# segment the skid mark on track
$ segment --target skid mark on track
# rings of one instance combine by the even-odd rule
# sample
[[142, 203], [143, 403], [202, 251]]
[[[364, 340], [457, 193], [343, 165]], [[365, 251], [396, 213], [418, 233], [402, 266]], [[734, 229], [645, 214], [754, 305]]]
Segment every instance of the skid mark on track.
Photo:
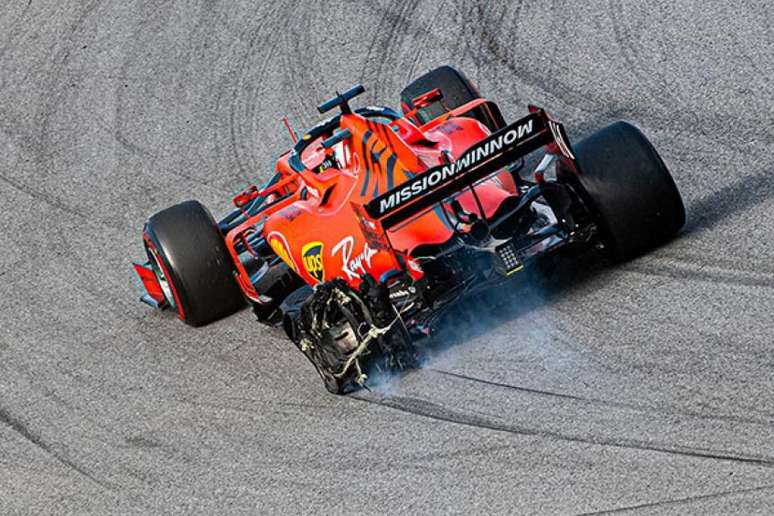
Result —
[[[246, 88], [249, 92], [252, 87], [246, 84], [249, 77], [254, 75], [259, 77], [263, 76], [266, 69], [273, 56], [273, 51], [278, 43], [278, 38], [272, 38], [273, 44], [269, 46], [257, 70], [253, 70], [250, 65], [252, 56], [260, 39], [266, 36], [266, 28], [273, 20], [267, 17], [261, 17], [258, 23], [251, 28], [247, 45], [239, 59], [237, 78], [229, 104], [229, 119], [228, 123], [231, 151], [238, 166], [241, 178], [246, 178], [251, 176], [255, 167], [250, 163], [250, 146], [254, 145], [251, 135], [243, 135], [240, 129], [241, 125], [239, 121], [246, 113], [250, 117], [253, 112], [254, 104], [248, 101], [244, 113], [240, 110], [242, 97]], [[275, 6], [276, 11], [284, 10], [285, 2], [277, 2]]]
[[[11, 24], [7, 31], [7, 36], [0, 50], [0, 60], [2, 60], [10, 50], [16, 50], [19, 46], [18, 39], [33, 27], [27, 23], [28, 13], [32, 5], [32, 1], [28, 0], [27, 4]], [[5, 84], [3, 80], [0, 84], [1, 85]]]
[[666, 277], [681, 280], [688, 278], [715, 284], [720, 283], [735, 286], [774, 288], [774, 271], [759, 271], [723, 268], [707, 263], [700, 263], [678, 260], [660, 261], [656, 264], [637, 262], [627, 264], [624, 269], [630, 271], [648, 275]]
[[429, 368], [423, 370], [434, 373], [455, 378], [497, 387], [513, 390], [525, 393], [561, 398], [580, 401], [590, 401], [588, 399], [576, 396], [535, 389], [518, 386], [497, 382], [481, 379], [459, 373]]
[[[142, 157], [151, 159], [155, 161], [158, 158], [152, 154], [149, 150], [133, 142], [121, 133], [119, 128], [113, 124], [113, 128], [102, 116], [92, 112], [92, 119], [97, 127], [105, 132], [123, 148], [132, 155], [137, 155]], [[192, 181], [202, 183], [194, 178], [185, 177]]]
[[460, 448], [445, 452], [427, 453], [412, 455], [407, 457], [408, 460], [423, 463], [430, 463], [440, 459], [453, 459], [457, 461], [464, 458], [496, 454], [502, 451], [513, 449], [515, 445], [510, 444], [494, 445], [496, 446], [488, 445]]
[[19, 419], [15, 417], [2, 407], [0, 407], [0, 422], [6, 425], [25, 439], [40, 449], [63, 465], [75, 471], [100, 486], [109, 490], [113, 490], [113, 487], [93, 475], [89, 472], [60, 453], [52, 449], [50, 445], [39, 436], [32, 432], [30, 428], [23, 422]]
[[[686, 127], [696, 127], [700, 125], [700, 116], [672, 92], [672, 88], [659, 73], [658, 68], [646, 69], [650, 56], [637, 46], [635, 32], [628, 27], [626, 22], [632, 18], [626, 15], [625, 8], [625, 3], [620, 0], [609, 0], [609, 17], [615, 37], [615, 43], [618, 49], [627, 69], [636, 80], [636, 84], [641, 85], [645, 93], [652, 99], [652, 105], [661, 108], [666, 104], [671, 108], [667, 113], [662, 113], [669, 117], [678, 106], [682, 117], [687, 122]], [[655, 31], [650, 34], [654, 37], [659, 37], [659, 32]]]
[[21, 182], [11, 178], [3, 174], [0, 174], [0, 180], [17, 190], [35, 199], [69, 214], [88, 221], [91, 217], [87, 214], [76, 209], [66, 204], [57, 197], [33, 188]]
[[634, 44], [633, 31], [628, 28], [626, 24], [627, 19], [624, 9], [624, 3], [619, 0], [610, 0], [608, 4], [608, 17], [614, 34], [615, 44], [628, 72], [635, 78], [637, 84], [641, 86], [654, 104], [660, 103], [662, 97], [668, 89], [659, 84], [654, 84], [653, 76], [643, 69], [643, 57]]
[[693, 502], [706, 500], [717, 499], [743, 494], [767, 491], [774, 489], [774, 485], [765, 485], [759, 487], [739, 489], [719, 492], [703, 495], [699, 495], [653, 502], [631, 505], [578, 514], [578, 516], [597, 516], [601, 515], [635, 511], [635, 510], [670, 506], [675, 505], [689, 504]]
[[[322, 84], [321, 78], [328, 78], [330, 72], [315, 59], [307, 59], [303, 66], [299, 67], [298, 57], [307, 55], [310, 49], [319, 47], [317, 26], [319, 22], [319, 16], [316, 12], [305, 10], [297, 12], [293, 3], [286, 6], [287, 11], [281, 15], [281, 20], [293, 20], [292, 26], [280, 31], [279, 46], [283, 51], [275, 52], [281, 64], [282, 76], [281, 87], [288, 97], [283, 102], [283, 110], [287, 108], [292, 125], [300, 130], [313, 125], [318, 120], [311, 120], [307, 114], [313, 103], [318, 103], [334, 95], [329, 85]], [[307, 87], [303, 90], [298, 87], [299, 82]]]
[[443, 422], [522, 436], [556, 440], [567, 442], [659, 453], [668, 455], [722, 461], [727, 461], [745, 465], [770, 468], [774, 468], [774, 457], [754, 456], [718, 450], [678, 446], [650, 441], [643, 441], [631, 439], [615, 439], [584, 437], [536, 428], [504, 424], [485, 417], [463, 413], [420, 398], [397, 396], [382, 396], [371, 394], [358, 393], [350, 397], [357, 400], [382, 406], [403, 412]]
[[70, 74], [68, 69], [73, 52], [81, 43], [87, 22], [96, 15], [101, 2], [93, 1], [81, 9], [73, 22], [69, 26], [66, 37], [60, 49], [49, 61], [46, 73], [46, 85], [45, 90], [53, 92], [36, 114], [40, 130], [35, 142], [36, 156], [41, 165], [46, 159], [51, 149], [56, 147], [51, 140], [52, 135], [51, 126], [51, 121], [65, 101], [70, 92], [68, 88]]
[[689, 219], [683, 231], [684, 234], [688, 234], [710, 230], [732, 215], [744, 212], [761, 203], [774, 198], [774, 183], [771, 178], [774, 171], [774, 164], [756, 173], [731, 182], [695, 201], [687, 207]]
[[719, 414], [705, 414], [697, 412], [681, 410], [675, 410], [642, 404], [621, 402], [599, 398], [578, 396], [550, 391], [535, 389], [482, 379], [454, 372], [434, 369], [422, 369], [430, 372], [463, 380], [500, 388], [516, 391], [523, 393], [565, 399], [595, 405], [607, 407], [625, 409], [648, 414], [655, 414], [683, 416], [704, 420], [727, 421], [746, 424], [754, 424], [774, 428], [774, 424], [770, 421]]
[[[411, 38], [415, 47], [423, 47], [423, 42], [428, 35], [428, 31], [417, 27], [415, 21], [415, 13], [421, 0], [412, 0], [401, 3], [388, 3], [386, 7], [374, 2], [370, 3], [371, 7], [380, 13], [380, 17], [376, 25], [375, 37], [369, 42], [365, 55], [363, 73], [360, 80], [370, 86], [370, 95], [374, 98], [383, 98], [385, 93], [384, 83], [389, 84], [394, 77], [395, 68], [399, 61], [398, 51], [405, 40]], [[406, 66], [401, 62], [400, 67]]]

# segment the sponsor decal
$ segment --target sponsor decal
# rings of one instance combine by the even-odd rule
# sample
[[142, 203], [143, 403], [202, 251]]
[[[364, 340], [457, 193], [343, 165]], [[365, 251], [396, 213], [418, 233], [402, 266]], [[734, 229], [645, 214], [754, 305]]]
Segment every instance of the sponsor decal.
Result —
[[548, 124], [561, 153], [567, 158], [575, 160], [575, 157], [569, 149], [569, 147], [563, 138], [561, 129], [558, 123], [554, 122], [553, 120], [549, 120]]
[[286, 220], [290, 222], [294, 221], [297, 217], [303, 213], [301, 209], [293, 205], [290, 205], [276, 213]]
[[414, 259], [410, 258], [407, 261], [409, 268], [418, 273], [422, 273], [423, 271], [421, 267]]
[[393, 190], [378, 198], [377, 216], [381, 216], [402, 206], [415, 198], [419, 197], [439, 185], [450, 181], [498, 154], [505, 148], [515, 145], [535, 134], [537, 130], [534, 117], [525, 121], [515, 123], [485, 140], [475, 145], [454, 162], [430, 169], [410, 180], [400, 187]]
[[390, 290], [389, 295], [390, 299], [395, 299], [407, 297], [411, 296], [416, 294], [416, 288], [412, 285], [410, 285], [406, 288], [400, 288], [400, 287]]
[[272, 249], [290, 268], [296, 272], [298, 272], [298, 268], [293, 259], [287, 240], [283, 234], [276, 231], [272, 231], [267, 236], [267, 241]]
[[447, 135], [452, 134], [463, 129], [463, 127], [457, 124], [452, 121], [447, 122], [437, 127], [437, 130]]
[[367, 242], [364, 244], [363, 251], [353, 258], [353, 254], [355, 242], [353, 236], [347, 236], [333, 247], [331, 252], [334, 257], [340, 252], [342, 256], [342, 271], [350, 280], [358, 278], [367, 273], [371, 266], [371, 260], [378, 251], [371, 248]]
[[317, 169], [319, 174], [331, 168], [339, 168], [338, 164], [334, 156], [326, 156], [322, 162]]
[[324, 277], [323, 250], [324, 246], [322, 242], [316, 241], [305, 244], [302, 248], [302, 262], [307, 273], [319, 283], [323, 283]]

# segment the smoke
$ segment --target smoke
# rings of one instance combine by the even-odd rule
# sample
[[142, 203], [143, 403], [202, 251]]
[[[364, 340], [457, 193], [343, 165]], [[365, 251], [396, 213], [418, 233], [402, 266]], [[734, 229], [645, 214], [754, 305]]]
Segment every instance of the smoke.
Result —
[[[428, 369], [440, 372], [466, 369], [471, 363], [489, 360], [495, 362], [518, 362], [520, 369], [533, 370], [538, 374], [550, 371], [558, 376], [556, 381], [569, 380], [584, 368], [577, 363], [583, 359], [563, 339], [550, 314], [550, 305], [561, 295], [600, 270], [599, 256], [594, 253], [577, 258], [547, 257], [540, 263], [529, 267], [512, 278], [482, 292], [462, 299], [447, 309], [436, 325], [433, 336], [416, 344], [423, 355], [419, 369]], [[382, 373], [369, 378], [369, 388], [385, 397], [397, 396], [416, 371]]]
[[411, 371], [390, 371], [380, 370], [375, 372], [369, 373], [369, 377], [366, 385], [368, 389], [382, 397], [395, 397], [399, 395], [401, 391], [401, 384], [404, 377]]
[[484, 340], [491, 344], [493, 335], [499, 334], [498, 329], [517, 319], [521, 318], [545, 305], [545, 293], [541, 282], [540, 271], [528, 269], [503, 284], [461, 300], [444, 315], [432, 340], [427, 346], [426, 357], [422, 367], [451, 368], [466, 360], [471, 351], [467, 345], [473, 341]]

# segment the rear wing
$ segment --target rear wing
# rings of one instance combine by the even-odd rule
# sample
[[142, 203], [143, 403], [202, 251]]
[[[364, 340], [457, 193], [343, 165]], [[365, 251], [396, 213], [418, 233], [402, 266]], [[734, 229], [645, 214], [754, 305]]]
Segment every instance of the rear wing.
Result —
[[379, 221], [384, 231], [394, 227], [460, 191], [500, 171], [507, 165], [543, 146], [547, 145], [559, 152], [566, 158], [574, 160], [563, 126], [550, 118], [543, 109], [531, 108], [532, 112], [527, 116], [499, 130], [469, 148], [455, 161], [428, 169], [370, 201], [364, 208], [371, 219]]

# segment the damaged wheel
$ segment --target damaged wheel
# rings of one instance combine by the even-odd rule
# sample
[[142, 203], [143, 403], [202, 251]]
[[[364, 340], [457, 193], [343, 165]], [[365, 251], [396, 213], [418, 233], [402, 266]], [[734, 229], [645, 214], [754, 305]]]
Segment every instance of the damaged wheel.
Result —
[[291, 321], [286, 321], [285, 327], [289, 336], [315, 367], [328, 391], [335, 394], [344, 394], [365, 386], [368, 377], [383, 371], [416, 367], [418, 361], [412, 347], [410, 337], [397, 313], [390, 302], [384, 287], [366, 281], [357, 292], [341, 279], [319, 285]]

